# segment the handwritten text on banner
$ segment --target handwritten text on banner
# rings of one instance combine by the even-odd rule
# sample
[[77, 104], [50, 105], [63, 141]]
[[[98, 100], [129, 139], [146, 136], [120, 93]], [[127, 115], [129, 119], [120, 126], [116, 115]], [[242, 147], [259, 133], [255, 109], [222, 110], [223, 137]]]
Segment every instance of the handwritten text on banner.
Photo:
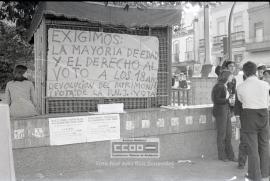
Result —
[[47, 96], [50, 97], [155, 97], [157, 92], [157, 76], [159, 57], [159, 42], [157, 37], [149, 36], [139, 36], [122, 34], [98, 32], [75, 30], [50, 28], [48, 31], [48, 49], [47, 84]]

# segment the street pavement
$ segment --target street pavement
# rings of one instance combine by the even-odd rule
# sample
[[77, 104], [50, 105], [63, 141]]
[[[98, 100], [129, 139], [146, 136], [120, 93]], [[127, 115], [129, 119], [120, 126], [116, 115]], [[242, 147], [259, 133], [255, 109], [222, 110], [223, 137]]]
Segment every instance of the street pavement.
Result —
[[166, 181], [240, 181], [244, 181], [244, 175], [246, 172], [247, 166], [242, 170], [237, 169], [237, 162], [226, 162], [220, 161], [213, 157], [206, 158], [195, 158], [187, 160], [167, 161], [152, 160], [151, 162], [144, 159], [133, 161], [127, 159], [119, 160], [113, 160], [106, 162], [96, 162], [96, 168], [92, 168], [88, 170], [82, 169], [73, 170], [62, 172], [56, 169], [53, 173], [44, 171], [39, 173], [34, 173], [27, 175], [16, 175], [18, 181], [35, 180], [56, 180], [54, 181], [61, 180], [78, 181], [82, 180], [95, 181]]

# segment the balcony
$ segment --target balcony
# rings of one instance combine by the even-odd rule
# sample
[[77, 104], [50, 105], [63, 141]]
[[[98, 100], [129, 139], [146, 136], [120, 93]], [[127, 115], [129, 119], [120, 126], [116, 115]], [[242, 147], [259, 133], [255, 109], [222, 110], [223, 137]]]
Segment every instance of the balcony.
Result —
[[232, 46], [233, 47], [240, 47], [244, 46], [245, 42], [245, 31], [238, 31], [240, 32], [235, 32], [231, 34]]
[[246, 45], [246, 51], [251, 52], [265, 51], [270, 50], [270, 36], [263, 36], [265, 37], [257, 38], [253, 38], [249, 39]]
[[228, 36], [226, 35], [220, 35], [218, 36], [214, 36], [213, 39], [213, 46], [216, 45], [224, 44], [223, 43], [223, 38]]
[[228, 36], [226, 35], [220, 35], [218, 36], [214, 36], [213, 38], [212, 51], [215, 52], [222, 52], [223, 50], [223, 38]]

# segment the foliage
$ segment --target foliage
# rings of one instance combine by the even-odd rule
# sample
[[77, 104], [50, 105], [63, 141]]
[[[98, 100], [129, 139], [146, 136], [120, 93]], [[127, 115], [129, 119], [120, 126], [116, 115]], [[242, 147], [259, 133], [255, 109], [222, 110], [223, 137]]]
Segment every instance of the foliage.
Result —
[[0, 8], [0, 19], [10, 21], [16, 24], [16, 29], [18, 34], [23, 35], [22, 37], [24, 38], [25, 37], [24, 35], [26, 31], [30, 26], [30, 24], [34, 14], [35, 8], [38, 3], [38, 1], [4, 1], [3, 0], [2, 5]]
[[[14, 23], [16, 23], [17, 30], [21, 32], [18, 33], [23, 34], [29, 27], [32, 19], [37, 5], [40, 2], [36, 1], [3, 1], [1, 6], [0, 9], [0, 19], [5, 19]], [[197, 4], [201, 6], [207, 4], [211, 6], [214, 6], [221, 3], [219, 2], [214, 2], [192, 1], [149, 1], [151, 2], [143, 1], [107, 1], [103, 3], [107, 6], [107, 5], [111, 5], [120, 6], [127, 10], [131, 7], [136, 7], [141, 10], [149, 8], [178, 8], [182, 9], [187, 6], [188, 2], [192, 5], [196, 5]]]
[[11, 80], [13, 67], [17, 64], [22, 64], [26, 65], [30, 68], [32, 68], [28, 66], [33, 63], [34, 58], [33, 57], [33, 46], [29, 44], [18, 35], [15, 27], [9, 26], [6, 24], [0, 21], [0, 35], [1, 33], [0, 40], [0, 90], [4, 88], [7, 82], [7, 81]]

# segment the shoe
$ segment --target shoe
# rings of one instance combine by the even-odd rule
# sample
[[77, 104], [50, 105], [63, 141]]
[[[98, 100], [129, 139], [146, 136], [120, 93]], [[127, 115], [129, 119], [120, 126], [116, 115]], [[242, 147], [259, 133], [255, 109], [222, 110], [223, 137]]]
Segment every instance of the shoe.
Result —
[[238, 167], [236, 168], [240, 169], [244, 169], [245, 166], [243, 165], [238, 165]]

